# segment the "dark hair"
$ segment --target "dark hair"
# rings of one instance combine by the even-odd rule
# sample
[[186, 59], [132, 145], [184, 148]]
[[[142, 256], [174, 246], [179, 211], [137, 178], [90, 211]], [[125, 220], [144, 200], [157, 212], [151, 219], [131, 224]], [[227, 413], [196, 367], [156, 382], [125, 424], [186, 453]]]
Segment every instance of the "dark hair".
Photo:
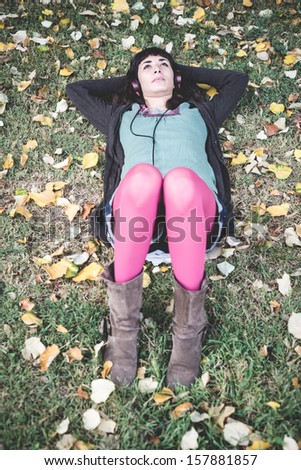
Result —
[[172, 109], [176, 108], [180, 104], [193, 96], [204, 101], [203, 92], [193, 83], [191, 83], [181, 77], [180, 87], [176, 85], [176, 76], [180, 74], [175, 61], [171, 55], [166, 51], [157, 47], [151, 47], [143, 50], [134, 55], [131, 59], [130, 66], [126, 76], [126, 83], [124, 87], [116, 93], [113, 99], [113, 104], [117, 105], [136, 102], [140, 104], [145, 104], [142, 92], [138, 95], [135, 90], [132, 83], [135, 81], [139, 84], [138, 77], [138, 68], [140, 63], [146, 58], [151, 55], [154, 56], [160, 56], [165, 58], [169, 61], [174, 73], [175, 81], [175, 87], [172, 96], [167, 103], [167, 108]]

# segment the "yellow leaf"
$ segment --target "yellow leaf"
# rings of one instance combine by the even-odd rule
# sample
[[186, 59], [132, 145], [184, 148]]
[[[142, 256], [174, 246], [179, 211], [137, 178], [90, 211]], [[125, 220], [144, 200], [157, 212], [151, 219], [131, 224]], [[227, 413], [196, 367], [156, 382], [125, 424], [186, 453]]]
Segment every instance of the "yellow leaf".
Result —
[[48, 9], [44, 9], [43, 11], [42, 9], [42, 13], [47, 16], [49, 16], [53, 15], [53, 11]]
[[301, 149], [295, 149], [294, 154], [294, 156], [298, 162], [301, 158]]
[[60, 19], [59, 25], [62, 26], [68, 26], [66, 25], [70, 24], [71, 20], [69, 18], [65, 18], [61, 20]]
[[247, 56], [247, 52], [246, 51], [241, 49], [242, 50], [239, 50], [236, 54], [237, 57], [242, 57]]
[[74, 444], [74, 448], [78, 450], [89, 450], [94, 449], [94, 445], [90, 443], [87, 443], [81, 440], [77, 440]]
[[102, 70], [106, 70], [105, 69], [107, 66], [107, 62], [104, 60], [98, 60], [97, 63], [97, 68]]
[[25, 217], [26, 220], [29, 220], [32, 216], [33, 215], [29, 212], [27, 208], [26, 208], [22, 205], [17, 205], [17, 207], [13, 209], [12, 210], [9, 215], [11, 216], [9, 217], [13, 217], [16, 215], [14, 214], [19, 214]]
[[65, 213], [68, 218], [68, 219], [71, 223], [77, 213], [81, 208], [79, 205], [73, 204], [71, 204], [67, 206], [66, 207], [64, 210]]
[[284, 203], [280, 205], [269, 206], [266, 210], [274, 217], [282, 216], [286, 216], [288, 212], [289, 208], [289, 204], [288, 203]]
[[204, 20], [205, 16], [205, 10], [201, 7], [200, 7], [196, 9], [194, 13], [193, 18], [198, 22], [200, 22]]
[[43, 372], [47, 371], [50, 365], [55, 358], [60, 352], [60, 350], [56, 344], [47, 347], [40, 356], [41, 370]]
[[[73, 60], [74, 58], [74, 53], [72, 49], [73, 48], [68, 47], [65, 51], [66, 56], [70, 59]], [[57, 72], [58, 74], [58, 69]]]
[[172, 419], [176, 419], [182, 417], [186, 412], [191, 411], [193, 410], [193, 406], [188, 402], [186, 402], [182, 404], [177, 406], [171, 413], [171, 415]]
[[14, 165], [14, 161], [11, 153], [9, 153], [6, 157], [4, 162], [3, 165], [3, 169], [11, 169]]
[[268, 442], [261, 440], [256, 440], [258, 441], [254, 441], [251, 446], [247, 446], [246, 449], [249, 450], [264, 450], [270, 448], [271, 444], [268, 443]]
[[104, 270], [104, 269], [99, 263], [93, 262], [80, 271], [79, 274], [71, 279], [75, 282], [81, 282], [87, 280], [91, 280], [95, 281], [99, 280], [99, 276]]
[[287, 54], [284, 59], [284, 61], [283, 59], [284, 64], [288, 65], [292, 65], [295, 64], [296, 60], [296, 58], [295, 54], [290, 53], [292, 54]]
[[68, 331], [64, 326], [60, 325], [59, 324], [56, 328], [56, 331], [60, 332], [65, 334], [69, 332]]
[[301, 183], [300, 182], [296, 183], [295, 189], [296, 187], [296, 192], [299, 194], [301, 194]]
[[81, 361], [83, 357], [83, 356], [80, 349], [77, 347], [73, 347], [75, 348], [70, 348], [70, 349], [66, 351], [66, 356], [68, 364], [69, 363], [73, 362], [74, 360]]
[[69, 266], [68, 265], [65, 260], [62, 260], [50, 266], [44, 266], [43, 264], [43, 268], [49, 275], [51, 280], [55, 280], [60, 278], [64, 276], [67, 272]]
[[99, 38], [94, 38], [90, 40], [89, 39], [88, 43], [91, 49], [95, 49], [99, 48], [101, 43], [100, 42]]
[[135, 46], [132, 46], [130, 49], [131, 52], [136, 54], [137, 53], [141, 51], [143, 49]]
[[274, 401], [271, 401], [267, 403], [267, 405], [274, 409], [276, 409], [280, 408], [281, 405], [278, 403]]
[[36, 140], [29, 140], [26, 144], [22, 146], [23, 153], [24, 151], [25, 153], [32, 149], [35, 149], [37, 146], [38, 145]]
[[256, 52], [260, 52], [263, 51], [267, 49], [267, 47], [266, 43], [262, 42], [260, 42], [260, 43], [256, 45], [255, 50]]
[[65, 247], [63, 246], [65, 245], [61, 245], [61, 247], [60, 247], [51, 254], [51, 257], [58, 256], [62, 255]]
[[171, 389], [164, 387], [160, 393], [155, 393], [153, 398], [156, 404], [161, 404], [169, 400], [174, 397], [174, 394]]
[[33, 257], [33, 261], [38, 265], [50, 264], [52, 261], [51, 256], [49, 256], [47, 255], [46, 257], [42, 258], [37, 257]]
[[218, 94], [218, 90], [217, 92], [216, 88], [212, 87], [210, 87], [206, 93], [209, 97], [212, 97]]
[[16, 48], [17, 46], [17, 44], [11, 43], [7, 43], [7, 44], [0, 42], [0, 52], [5, 52]]
[[74, 73], [74, 69], [72, 67], [68, 66], [60, 70], [60, 72], [59, 72], [61, 76], [69, 76], [73, 74]]
[[27, 325], [36, 325], [41, 326], [43, 322], [42, 320], [38, 318], [35, 314], [31, 313], [25, 313], [27, 314], [23, 314], [21, 318], [23, 322]]
[[44, 116], [40, 114], [35, 116], [32, 119], [32, 121], [36, 122], [40, 122], [42, 126], [52, 126], [53, 121], [52, 118]]
[[45, 189], [48, 191], [57, 191], [63, 188], [67, 183], [60, 181], [56, 181], [58, 182], [50, 182], [46, 184]]
[[270, 106], [269, 108], [272, 113], [277, 114], [282, 113], [284, 110], [285, 109], [283, 104], [280, 104], [273, 102]]
[[253, 3], [249, 0], [243, 0], [243, 6], [248, 7], [252, 7]]
[[299, 378], [297, 376], [292, 379], [292, 384], [294, 388], [300, 388]]
[[20, 157], [20, 163], [23, 167], [25, 165], [28, 159], [28, 155], [24, 153], [22, 153]]
[[176, 7], [180, 6], [180, 2], [177, 0], [170, 0], [170, 6], [173, 8], [178, 8]]
[[98, 154], [95, 152], [90, 152], [92, 153], [87, 153], [83, 156], [82, 167], [84, 169], [92, 168], [93, 167], [97, 165], [98, 159]]
[[292, 172], [292, 168], [289, 167], [281, 164], [276, 164], [274, 165], [270, 165], [268, 166], [268, 170], [274, 172], [278, 180], [279, 179], [286, 179], [289, 177]]
[[254, 149], [253, 153], [258, 157], [262, 157], [264, 153], [264, 148], [256, 148], [258, 149]]
[[144, 272], [143, 275], [143, 288], [147, 288], [151, 283], [151, 279], [148, 273]]
[[106, 361], [103, 366], [103, 370], [101, 371], [101, 375], [103, 379], [107, 379], [106, 378], [108, 375], [113, 365], [114, 364], [110, 361]]
[[55, 198], [55, 193], [52, 191], [46, 190], [40, 193], [30, 193], [29, 195], [30, 199], [34, 200], [38, 206], [42, 207], [46, 207], [44, 206], [52, 204], [55, 202], [56, 196]]
[[126, 0], [114, 0], [112, 3], [111, 7], [113, 11], [123, 12], [124, 13], [130, 13], [129, 6]]
[[19, 91], [23, 91], [28, 88], [31, 84], [33, 82], [29, 81], [21, 81], [17, 89]]
[[259, 203], [255, 205], [251, 205], [251, 210], [256, 213], [258, 213], [260, 215], [264, 215], [266, 211], [266, 207], [265, 203], [260, 203], [259, 201]]
[[161, 272], [163, 273], [167, 272], [170, 268], [167, 266], [162, 266], [160, 269]]
[[291, 110], [286, 110], [285, 113], [287, 117], [290, 117], [293, 113], [293, 111]]
[[248, 161], [248, 157], [244, 154], [241, 152], [239, 152], [239, 153], [236, 157], [232, 159], [231, 164], [232, 165], [237, 165], [246, 163]]

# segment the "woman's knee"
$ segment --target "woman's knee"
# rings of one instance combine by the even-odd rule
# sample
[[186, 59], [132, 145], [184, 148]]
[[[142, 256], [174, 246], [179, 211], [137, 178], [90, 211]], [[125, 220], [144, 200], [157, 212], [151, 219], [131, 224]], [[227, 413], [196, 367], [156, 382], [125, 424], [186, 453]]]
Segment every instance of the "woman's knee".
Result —
[[145, 163], [141, 163], [136, 165], [128, 171], [121, 183], [127, 195], [129, 196], [140, 205], [141, 201], [143, 204], [143, 202], [153, 196], [157, 197], [160, 193], [162, 185], [162, 176], [160, 172], [157, 168], [150, 164]]
[[183, 167], [179, 167], [171, 170], [167, 173], [164, 179], [163, 183], [164, 197], [165, 201], [170, 198], [178, 205], [181, 207], [186, 206], [184, 207], [191, 206], [195, 200], [199, 195], [203, 183], [205, 184], [197, 174], [192, 170], [188, 168]]

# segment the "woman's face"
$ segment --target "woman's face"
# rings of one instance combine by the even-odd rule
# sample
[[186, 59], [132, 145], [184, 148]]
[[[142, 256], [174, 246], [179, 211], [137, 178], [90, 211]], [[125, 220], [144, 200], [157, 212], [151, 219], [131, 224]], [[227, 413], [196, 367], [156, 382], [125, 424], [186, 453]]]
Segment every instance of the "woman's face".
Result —
[[174, 85], [174, 73], [169, 61], [165, 58], [161, 56], [154, 56], [150, 55], [141, 62], [138, 67], [138, 78], [144, 97], [172, 96]]

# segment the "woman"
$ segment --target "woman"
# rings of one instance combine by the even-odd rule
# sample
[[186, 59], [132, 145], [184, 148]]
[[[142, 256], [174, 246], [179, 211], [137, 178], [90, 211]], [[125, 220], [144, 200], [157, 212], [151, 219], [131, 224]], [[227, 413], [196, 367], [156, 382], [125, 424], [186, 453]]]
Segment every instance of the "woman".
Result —
[[[171, 259], [174, 274], [175, 308], [172, 331], [173, 345], [167, 372], [167, 385], [173, 388], [177, 384], [189, 386], [200, 373], [200, 349], [208, 324], [204, 303], [207, 284], [204, 269], [206, 249], [212, 249], [221, 236], [222, 229], [228, 234], [233, 233], [233, 217], [229, 177], [218, 141], [218, 128], [236, 106], [247, 84], [247, 74], [234, 71], [191, 67], [177, 64], [166, 51], [153, 47], [139, 52], [132, 59], [127, 76], [109, 79], [80, 81], [67, 85], [67, 95], [96, 128], [108, 136], [104, 174], [104, 200], [92, 217], [93, 233], [104, 241], [109, 241], [114, 247], [114, 263], [105, 270], [102, 277], [108, 289], [111, 331], [105, 351], [105, 360], [114, 363], [109, 375], [116, 384], [129, 385], [136, 376], [137, 360], [137, 339], [142, 298], [143, 265], [146, 260], [166, 252]], [[205, 83], [217, 88], [218, 93], [210, 102], [204, 99], [196, 83]]]

